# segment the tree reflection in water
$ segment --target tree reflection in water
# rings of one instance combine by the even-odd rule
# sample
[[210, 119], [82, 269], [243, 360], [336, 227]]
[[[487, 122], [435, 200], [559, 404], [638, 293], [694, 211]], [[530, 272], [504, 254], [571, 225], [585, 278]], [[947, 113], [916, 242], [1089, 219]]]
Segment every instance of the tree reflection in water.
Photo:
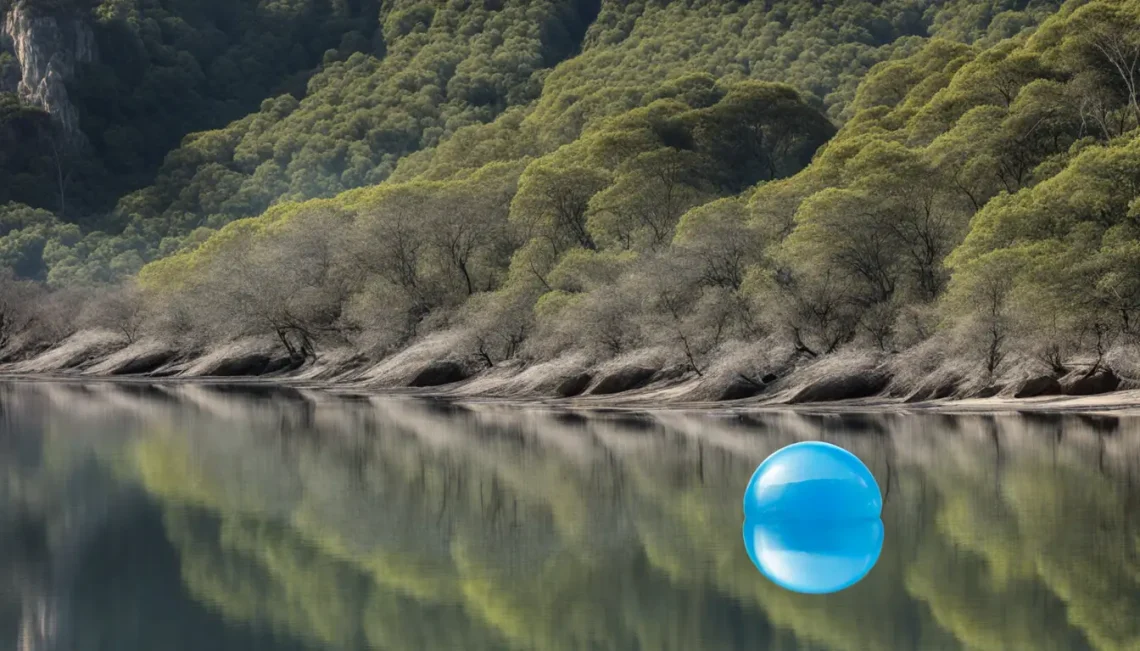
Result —
[[[659, 412], [589, 416], [535, 408], [442, 405], [409, 399], [341, 400], [323, 394], [231, 391], [206, 385], [124, 390], [113, 385], [15, 384], [1, 386], [0, 472], [0, 636], [16, 649], [473, 649], [828, 649], [854, 651], [889, 649], [1130, 649], [1140, 644], [1140, 518], [1137, 514], [1140, 419], [1067, 416], [814, 415]], [[872, 469], [885, 493], [886, 540], [880, 561], [867, 578], [847, 591], [825, 596], [793, 595], [774, 586], [754, 570], [740, 543], [740, 493], [756, 465], [778, 447], [807, 438], [827, 440], [855, 451]]]

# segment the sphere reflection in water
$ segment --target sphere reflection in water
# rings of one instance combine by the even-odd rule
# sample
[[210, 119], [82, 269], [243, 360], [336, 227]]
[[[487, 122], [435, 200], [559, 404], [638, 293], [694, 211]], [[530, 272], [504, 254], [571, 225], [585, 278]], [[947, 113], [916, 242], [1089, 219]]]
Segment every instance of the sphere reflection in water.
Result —
[[861, 580], [875, 565], [882, 549], [884, 530], [881, 519], [882, 499], [877, 483], [867, 467], [853, 454], [836, 446], [820, 442], [803, 442], [786, 447], [773, 454], [758, 467], [747, 487], [744, 500], [744, 543], [750, 559], [763, 574], [782, 587], [801, 593], [820, 594], [842, 590]]
[[797, 592], [811, 594], [824, 594], [842, 590], [856, 583], [867, 575], [879, 559], [884, 537], [884, 528], [880, 518], [834, 522], [786, 521], [754, 522], [746, 520], [744, 527], [744, 540], [746, 549], [752, 562], [764, 575], [783, 588]]

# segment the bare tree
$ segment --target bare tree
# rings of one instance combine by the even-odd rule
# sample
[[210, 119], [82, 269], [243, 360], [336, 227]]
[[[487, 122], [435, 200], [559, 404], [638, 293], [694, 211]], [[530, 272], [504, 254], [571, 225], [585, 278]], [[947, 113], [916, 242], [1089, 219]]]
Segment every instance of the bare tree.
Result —
[[209, 294], [212, 308], [208, 317], [222, 325], [222, 330], [234, 335], [274, 334], [293, 359], [316, 358], [316, 343], [322, 338], [340, 338], [344, 336], [341, 314], [348, 294], [347, 275], [336, 265], [341, 247], [336, 237], [345, 230], [347, 216], [319, 209], [314, 212], [296, 216], [272, 232], [254, 236], [234, 244], [214, 261], [204, 282], [192, 291]]
[[764, 311], [772, 322], [773, 330], [787, 330], [796, 352], [813, 357], [833, 352], [856, 337], [861, 311], [850, 299], [855, 294], [850, 277], [834, 268], [814, 268], [795, 271], [788, 269], [776, 270], [767, 288], [756, 297], [759, 301], [758, 309]]
[[518, 288], [512, 287], [491, 293], [481, 293], [472, 298], [464, 307], [460, 318], [471, 347], [478, 358], [489, 367], [517, 356], [534, 327], [534, 304], [538, 297], [528, 286]]
[[990, 262], [977, 271], [967, 299], [969, 308], [973, 315], [975, 332], [967, 334], [962, 340], [976, 342], [981, 349], [983, 364], [988, 374], [994, 377], [1008, 353], [1008, 342], [1013, 328], [1009, 312], [1010, 295], [1014, 285], [1012, 269], [1001, 260]]
[[16, 336], [25, 332], [33, 324], [36, 315], [35, 304], [42, 294], [34, 283], [17, 279], [10, 269], [0, 269], [0, 352], [9, 347]]
[[506, 268], [512, 244], [508, 230], [509, 193], [470, 187], [464, 184], [457, 189], [441, 192], [431, 200], [425, 211], [424, 219], [426, 226], [425, 239], [442, 261], [445, 273], [459, 277], [463, 291], [463, 297], [455, 297], [456, 302], [477, 292], [494, 289], [496, 275]]
[[104, 289], [94, 294], [86, 303], [80, 317], [81, 324], [88, 327], [99, 327], [114, 331], [122, 335], [127, 343], [131, 344], [139, 339], [147, 320], [147, 307], [143, 296], [137, 286], [129, 282], [120, 286]]

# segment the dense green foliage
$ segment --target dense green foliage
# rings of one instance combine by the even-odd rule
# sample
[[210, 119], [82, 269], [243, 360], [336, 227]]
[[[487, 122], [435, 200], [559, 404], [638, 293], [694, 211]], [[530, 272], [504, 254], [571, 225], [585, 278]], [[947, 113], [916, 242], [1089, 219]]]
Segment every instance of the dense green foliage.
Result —
[[[1095, 351], [1098, 363], [1115, 339], [1135, 336], [1136, 310], [1130, 254], [1136, 237], [1128, 211], [1137, 194], [1129, 161], [1139, 117], [1132, 62], [1140, 52], [1137, 6], [1129, 2], [1069, 3], [1027, 39], [1004, 42], [983, 51], [936, 41], [911, 58], [877, 68], [864, 82], [855, 101], [857, 113], [809, 171], [781, 187], [762, 188], [751, 198], [761, 224], [792, 227], [776, 253], [792, 279], [765, 290], [776, 302], [805, 303], [827, 319], [790, 319], [825, 350], [862, 335], [885, 349], [909, 345], [928, 336], [936, 324], [924, 307], [944, 298], [945, 313], [986, 341], [985, 364], [992, 373], [1015, 340], [1059, 371], [1071, 352]], [[797, 197], [788, 209], [773, 211], [774, 199], [789, 195]]]
[[[1046, 13], [1049, 7], [998, 2], [982, 6], [958, 0], [931, 6], [911, 0], [885, 2], [662, 2], [634, 3], [564, 0], [535, 3], [454, 1], [435, 7], [432, 3], [311, 0], [283, 2], [181, 2], [177, 0], [104, 0], [92, 9], [99, 61], [78, 72], [72, 91], [91, 150], [65, 162], [63, 193], [52, 165], [31, 171], [38, 184], [25, 183], [20, 202], [58, 212], [63, 194], [69, 207], [64, 219], [98, 231], [51, 264], [55, 285], [108, 281], [177, 249], [188, 232], [258, 214], [275, 202], [325, 196], [385, 180], [408, 153], [425, 151], [402, 165], [404, 178], [425, 167], [483, 164], [491, 147], [496, 158], [542, 154], [575, 139], [588, 124], [652, 102], [689, 74], [708, 73], [724, 85], [750, 79], [788, 82], [834, 118], [845, 116], [859, 78], [878, 61], [913, 50], [931, 30], [969, 41], [1012, 35]], [[480, 131], [481, 158], [475, 161], [431, 154], [466, 126], [487, 123], [511, 107], [491, 131]]]
[[265, 2], [162, 0], [103, 0], [95, 10], [98, 60], [76, 75], [75, 92], [84, 131], [93, 142], [95, 154], [122, 187], [133, 187], [149, 181], [154, 170], [185, 133], [225, 124], [255, 109], [265, 97], [288, 93], [303, 97], [308, 72], [324, 59], [346, 58], [356, 50], [374, 54], [383, 50], [383, 42], [371, 38], [376, 28], [378, 3], [367, 0], [289, 0]]
[[[58, 186], [53, 182], [56, 178], [55, 158], [52, 154], [52, 129], [49, 116], [43, 111], [21, 104], [15, 94], [0, 92], [0, 203], [16, 202], [35, 203], [41, 200], [50, 204], [48, 197], [54, 197], [57, 203], [52, 207], [58, 207]], [[0, 58], [0, 75], [3, 75], [4, 60]]]
[[[109, 198], [154, 180], [146, 189], [123, 198], [109, 215], [81, 216], [82, 225], [100, 227], [113, 235], [94, 234], [64, 261], [58, 283], [102, 281], [138, 270], [137, 261], [169, 253], [175, 239], [200, 226], [217, 227], [237, 217], [258, 214], [276, 200], [325, 196], [383, 180], [403, 154], [431, 145], [460, 126], [491, 119], [507, 105], [525, 104], [541, 89], [537, 73], [573, 52], [590, 17], [590, 3], [507, 3], [480, 9], [459, 1], [435, 10], [430, 3], [389, 3], [300, 0], [292, 2], [140, 2], [108, 0], [94, 9], [99, 61], [78, 72], [74, 91], [83, 129], [93, 144], [88, 159], [76, 162], [75, 191], [104, 190]], [[27, 204], [56, 209], [58, 196], [28, 190]], [[105, 207], [105, 201], [85, 201], [86, 215]], [[204, 128], [226, 126], [220, 130], [191, 134], [175, 149], [183, 135]], [[230, 124], [260, 104], [261, 110]]]
[[[289, 93], [302, 97], [309, 74], [323, 60], [341, 59], [358, 50], [375, 53], [384, 43], [369, 39], [376, 31], [379, 4], [368, 0], [298, 0], [277, 2], [157, 0], [53, 1], [23, 0], [23, 10], [89, 24], [93, 32], [96, 62], [80, 65], [69, 89], [90, 147], [75, 152], [64, 171], [72, 206], [60, 211], [57, 189], [42, 193], [26, 186], [22, 193], [26, 203], [51, 208], [88, 227], [118, 227], [104, 215], [122, 193], [152, 182], [156, 169], [187, 132], [221, 126], [256, 109], [266, 96]], [[5, 70], [15, 64], [11, 53], [0, 54], [0, 77], [19, 80], [19, 71]], [[47, 174], [6, 163], [0, 169], [25, 169], [31, 174], [55, 180], [56, 169]], [[44, 156], [52, 153], [49, 144], [37, 148]]]
[[8, 204], [3, 253], [21, 272], [63, 285], [124, 277], [158, 256], [140, 275], [155, 322], [193, 339], [274, 333], [290, 351], [308, 357], [320, 346], [348, 343], [382, 356], [440, 329], [458, 335], [454, 351], [492, 365], [517, 356], [539, 360], [573, 348], [601, 358], [644, 347], [672, 351], [698, 376], [732, 343], [775, 335], [810, 358], [856, 344], [896, 353], [951, 332], [966, 347], [947, 359], [971, 360], [993, 376], [1017, 351], [1061, 373], [1074, 353], [1093, 353], [1096, 369], [1115, 346], [1140, 335], [1140, 286], [1132, 269], [1140, 258], [1134, 221], [1140, 41], [1140, 6], [1133, 0], [1073, 0], [1063, 6], [947, 3], [921, 11], [908, 5], [679, 2], [465, 6], [385, 8], [379, 28], [384, 52], [327, 58], [300, 100], [285, 94], [222, 129], [189, 135], [167, 158], [153, 185], [122, 198], [114, 214], [123, 233], [79, 233], [65, 220]]
[[[580, 290], [569, 269], [577, 261], [586, 274], [598, 257], [656, 251], [667, 249], [680, 216], [693, 206], [760, 181], [797, 171], [834, 128], [787, 86], [746, 81], [724, 89], [703, 76], [689, 81], [702, 89], [695, 107], [670, 97], [606, 122], [565, 148], [532, 161], [494, 163], [447, 181], [409, 180], [346, 193], [334, 199], [279, 205], [256, 219], [233, 222], [199, 247], [152, 264], [143, 272], [147, 285], [186, 310], [187, 329], [200, 333], [218, 326], [229, 336], [271, 331], [307, 342], [321, 333], [363, 337], [368, 346], [388, 350], [431, 328], [446, 324], [469, 297], [488, 304], [468, 310], [471, 316], [488, 319], [486, 337], [508, 336], [502, 345], [478, 344], [488, 359], [510, 358], [528, 329], [526, 314], [543, 287]], [[554, 268], [563, 254], [562, 273]]]
[[[333, 272], [335, 291], [322, 274], [299, 282], [333, 301], [290, 327], [306, 335], [335, 330], [344, 338], [378, 330], [384, 351], [443, 325], [463, 328], [474, 350], [489, 364], [516, 355], [523, 339], [531, 357], [576, 347], [609, 356], [646, 345], [677, 349], [696, 374], [726, 342], [771, 334], [784, 337], [810, 357], [856, 342], [894, 352], [929, 339], [950, 314], [952, 325], [973, 329], [967, 340], [992, 374], [1016, 339], [1057, 368], [1092, 335], [1099, 355], [1136, 320], [1127, 293], [1127, 246], [1111, 244], [1100, 263], [1081, 261], [1086, 287], [1104, 287], [1098, 300], [1067, 274], [1059, 281], [1019, 284], [1017, 292], [986, 281], [1049, 276], [1049, 262], [1023, 273], [1019, 255], [984, 252], [1004, 246], [990, 222], [1024, 204], [1031, 215], [1006, 217], [1004, 242], [1017, 241], [1017, 229], [1042, 237], [1041, 223], [1071, 223], [1076, 217], [1049, 219], [1035, 195], [1058, 186], [1049, 202], [1083, 215], [1100, 206], [1083, 235], [1125, 244], [1132, 238], [1115, 225], [1134, 197], [1109, 171], [1099, 192], [1089, 181], [1088, 165], [1104, 165], [1136, 125], [1134, 83], [1103, 57], [1099, 39], [1128, 39], [1137, 26], [1125, 3], [1069, 4], [1032, 34], [982, 47], [934, 38], [912, 55], [875, 66], [848, 107], [851, 117], [833, 140], [797, 175], [829, 131], [828, 124], [788, 87], [750, 82], [726, 84], [707, 74], [689, 74], [661, 83], [622, 113], [586, 120], [559, 138], [560, 120], [549, 113], [559, 82], [588, 52], [552, 72], [535, 107], [460, 131], [437, 147], [406, 159], [374, 199], [431, 181], [448, 188], [491, 173], [509, 185], [521, 169], [510, 205], [489, 223], [455, 211], [442, 218], [454, 228], [479, 228], [492, 250], [516, 250], [511, 258], [479, 256], [487, 284], [460, 283], [442, 247], [425, 256], [429, 236], [355, 238], [339, 251], [365, 246], [354, 260], [404, 241], [381, 257], [404, 260], [398, 274]], [[179, 277], [174, 300], [223, 294], [235, 274], [226, 260], [262, 248], [294, 260], [287, 241], [269, 234], [252, 237], [240, 221], [201, 248], [154, 265], [143, 276], [157, 290]], [[391, 218], [353, 192], [329, 202], [289, 208], [297, 225], [331, 208], [368, 231]], [[1041, 319], [1009, 314], [1020, 294]], [[425, 292], [425, 279], [441, 274], [453, 290]], [[479, 287], [486, 291], [462, 311], [458, 306]], [[217, 286], [197, 270], [219, 268]], [[607, 81], [597, 87], [602, 95], [622, 86]], [[1047, 255], [1057, 246], [1019, 248]], [[311, 241], [332, 241], [310, 227]]]

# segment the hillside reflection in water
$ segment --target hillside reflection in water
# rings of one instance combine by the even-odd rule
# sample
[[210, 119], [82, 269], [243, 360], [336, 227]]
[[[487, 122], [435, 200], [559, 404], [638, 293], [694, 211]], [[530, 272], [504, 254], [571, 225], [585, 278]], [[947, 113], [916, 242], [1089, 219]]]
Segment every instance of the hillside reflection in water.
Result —
[[[0, 650], [390, 650], [458, 649], [629, 650], [1130, 649], [1140, 647], [1140, 418], [1022, 415], [998, 416], [741, 414], [666, 411], [592, 414], [490, 405], [465, 407], [412, 399], [362, 399], [248, 386], [0, 383]], [[753, 568], [741, 543], [741, 493], [752, 471], [772, 450], [808, 438], [848, 447], [869, 464], [884, 492], [886, 540], [879, 562], [866, 579], [846, 591], [826, 596], [794, 595], [771, 584]]]

